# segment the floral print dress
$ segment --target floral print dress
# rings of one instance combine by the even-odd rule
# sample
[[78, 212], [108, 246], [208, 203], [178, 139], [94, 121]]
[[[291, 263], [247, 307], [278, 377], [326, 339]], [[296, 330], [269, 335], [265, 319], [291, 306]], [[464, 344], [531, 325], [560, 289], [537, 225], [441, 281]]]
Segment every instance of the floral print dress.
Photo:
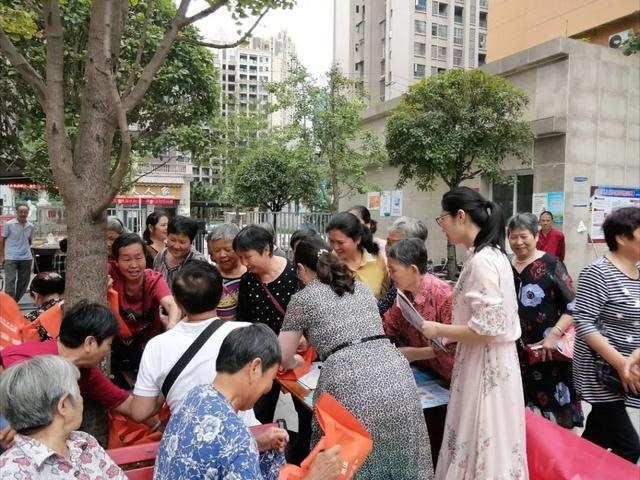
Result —
[[487, 345], [458, 342], [454, 366], [443, 442], [437, 465], [436, 480], [514, 479], [526, 480], [528, 476], [525, 439], [525, 420], [522, 384], [515, 342], [521, 334], [512, 270], [508, 258], [500, 250], [486, 246], [478, 253], [470, 253], [454, 291], [452, 325], [465, 325], [478, 334], [494, 337]]
[[540, 362], [530, 366], [525, 349], [526, 345], [538, 343], [551, 331], [560, 317], [564, 314], [572, 315], [575, 295], [571, 279], [564, 265], [558, 258], [546, 253], [528, 265], [519, 273], [513, 269], [518, 302], [522, 336], [518, 346], [524, 389], [525, 402], [527, 407], [533, 410], [538, 410], [547, 418], [566, 428], [583, 425], [583, 416], [580, 402], [575, 392], [572, 377], [572, 362], [552, 361]]

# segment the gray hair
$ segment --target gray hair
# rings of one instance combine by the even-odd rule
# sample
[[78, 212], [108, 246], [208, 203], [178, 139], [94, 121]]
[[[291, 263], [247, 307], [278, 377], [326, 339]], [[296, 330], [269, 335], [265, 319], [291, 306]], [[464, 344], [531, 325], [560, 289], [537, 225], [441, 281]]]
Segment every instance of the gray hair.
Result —
[[12, 366], [0, 374], [0, 411], [6, 418], [13, 429], [20, 433], [30, 433], [46, 427], [52, 423], [58, 403], [63, 396], [69, 395], [72, 402], [80, 398], [78, 382], [80, 375], [78, 368], [68, 360], [57, 355], [41, 355]]
[[421, 239], [425, 243], [428, 237], [428, 230], [425, 224], [420, 220], [410, 217], [404, 216], [395, 220], [388, 229], [389, 231], [394, 230], [399, 230], [403, 232], [406, 239], [415, 238]]
[[113, 216], [109, 216], [107, 219], [107, 226], [106, 230], [110, 231], [114, 231], [120, 235], [126, 232], [126, 228], [124, 226], [123, 222], [117, 217]]
[[207, 236], [207, 242], [218, 241], [216, 240], [232, 241], [239, 232], [240, 228], [236, 224], [232, 223], [226, 223], [219, 225], [215, 226], [212, 230]]
[[403, 239], [393, 244], [389, 249], [387, 253], [388, 258], [393, 259], [406, 267], [413, 265], [417, 267], [420, 274], [423, 275], [428, 272], [428, 256], [426, 248], [423, 241], [418, 238], [412, 238], [410, 239]]
[[528, 230], [534, 236], [539, 233], [539, 223], [538, 219], [534, 214], [530, 213], [516, 213], [509, 221], [507, 227], [507, 234], [509, 235], [513, 230], [517, 229], [521, 229]]
[[216, 371], [220, 373], [235, 374], [256, 358], [261, 358], [263, 372], [273, 366], [281, 363], [281, 352], [279, 343], [276, 335], [267, 325], [259, 323], [255, 323], [246, 327], [236, 328], [228, 334], [222, 343], [216, 361]]

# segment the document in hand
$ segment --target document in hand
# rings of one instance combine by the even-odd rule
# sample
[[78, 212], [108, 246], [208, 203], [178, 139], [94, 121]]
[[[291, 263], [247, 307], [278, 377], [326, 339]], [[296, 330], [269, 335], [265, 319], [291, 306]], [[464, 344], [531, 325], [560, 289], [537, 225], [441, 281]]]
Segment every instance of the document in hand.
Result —
[[[397, 305], [402, 313], [404, 319], [419, 331], [422, 331], [422, 326], [423, 318], [415, 308], [411, 302], [399, 288], [397, 291], [396, 301]], [[440, 338], [434, 338], [430, 340], [434, 346], [447, 353], [450, 353]]]
[[279, 480], [300, 480], [304, 478], [318, 453], [337, 445], [341, 446], [340, 456], [341, 462], [340, 471], [337, 480], [348, 480], [352, 478], [362, 465], [372, 450], [373, 444], [371, 436], [360, 422], [334, 398], [327, 393], [323, 393], [316, 403], [316, 414], [318, 422], [324, 434], [306, 459], [302, 462], [300, 468], [293, 465], [287, 465], [280, 470]]

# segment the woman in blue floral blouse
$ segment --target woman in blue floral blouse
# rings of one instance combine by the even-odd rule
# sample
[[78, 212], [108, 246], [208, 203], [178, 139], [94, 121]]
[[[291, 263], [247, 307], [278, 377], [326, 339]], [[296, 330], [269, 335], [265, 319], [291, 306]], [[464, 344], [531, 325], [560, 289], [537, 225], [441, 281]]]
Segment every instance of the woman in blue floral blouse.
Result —
[[[572, 379], [572, 361], [555, 361], [552, 357], [567, 330], [573, 323], [572, 315], [575, 295], [571, 279], [563, 263], [559, 259], [536, 248], [538, 233], [538, 220], [532, 213], [516, 214], [510, 221], [507, 228], [510, 246], [514, 253], [512, 260], [522, 333], [518, 348], [521, 366], [526, 406], [567, 429], [583, 425], [583, 416], [580, 402], [576, 395]], [[537, 345], [541, 362], [531, 362], [527, 350], [527, 345]]]

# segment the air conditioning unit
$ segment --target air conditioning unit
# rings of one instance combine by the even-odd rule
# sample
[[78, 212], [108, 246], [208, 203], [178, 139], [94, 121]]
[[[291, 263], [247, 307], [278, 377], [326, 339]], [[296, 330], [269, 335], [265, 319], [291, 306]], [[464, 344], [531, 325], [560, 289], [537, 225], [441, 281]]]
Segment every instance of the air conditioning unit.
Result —
[[622, 31], [609, 36], [609, 41], [608, 43], [610, 48], [618, 49], [625, 40], [628, 39], [632, 32], [632, 29], [628, 29], [623, 31]]

